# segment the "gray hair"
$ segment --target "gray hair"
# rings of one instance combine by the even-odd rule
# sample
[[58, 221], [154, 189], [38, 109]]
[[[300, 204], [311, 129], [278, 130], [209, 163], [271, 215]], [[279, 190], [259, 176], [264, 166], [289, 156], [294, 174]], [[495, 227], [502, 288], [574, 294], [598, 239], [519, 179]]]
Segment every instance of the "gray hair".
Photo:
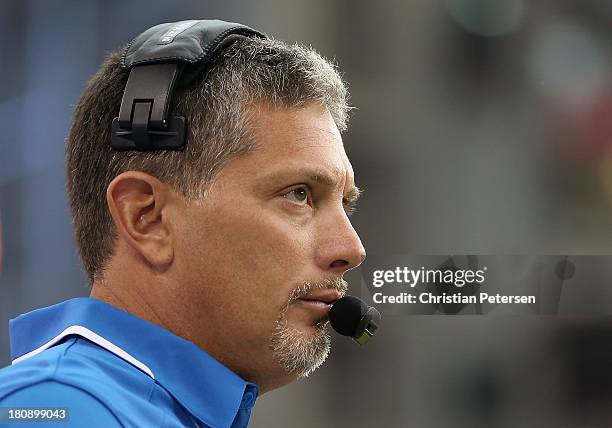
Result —
[[327, 108], [340, 131], [345, 131], [349, 109], [347, 89], [334, 64], [324, 58], [311, 48], [298, 44], [289, 45], [273, 39], [249, 39], [238, 41], [217, 56], [212, 65], [200, 81], [185, 89], [178, 89], [170, 108], [170, 114], [185, 116], [188, 123], [187, 143], [184, 151], [122, 152], [112, 150], [110, 146], [110, 131], [112, 119], [117, 116], [128, 74], [119, 67], [120, 52], [111, 53], [88, 84], [77, 105], [67, 140], [67, 189], [78, 249], [90, 283], [103, 277], [103, 270], [111, 258], [117, 234], [106, 203], [106, 190], [113, 178], [125, 171], [134, 170], [145, 172], [168, 184], [190, 201], [201, 201], [217, 173], [229, 159], [250, 152], [256, 145], [247, 106], [260, 102], [276, 107], [300, 107], [310, 103], [319, 103]]

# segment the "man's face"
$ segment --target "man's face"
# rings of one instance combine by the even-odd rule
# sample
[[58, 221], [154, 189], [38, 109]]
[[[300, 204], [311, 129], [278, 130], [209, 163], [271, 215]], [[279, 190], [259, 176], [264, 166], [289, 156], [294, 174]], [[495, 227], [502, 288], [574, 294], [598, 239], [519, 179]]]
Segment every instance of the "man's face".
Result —
[[344, 205], [356, 194], [353, 170], [344, 150], [340, 134], [328, 110], [316, 103], [300, 108], [274, 110], [260, 105], [254, 110], [257, 144], [255, 151], [230, 161], [223, 167], [203, 202], [185, 206], [177, 238], [174, 267], [182, 288], [181, 294], [186, 303], [184, 316], [191, 318], [192, 337], [202, 348], [247, 379], [259, 383], [264, 390], [287, 383], [296, 377], [306, 375], [324, 361], [329, 348], [329, 339], [323, 329], [330, 303], [340, 297], [347, 288], [341, 278], [344, 272], [359, 265], [365, 256], [364, 249], [346, 214]]

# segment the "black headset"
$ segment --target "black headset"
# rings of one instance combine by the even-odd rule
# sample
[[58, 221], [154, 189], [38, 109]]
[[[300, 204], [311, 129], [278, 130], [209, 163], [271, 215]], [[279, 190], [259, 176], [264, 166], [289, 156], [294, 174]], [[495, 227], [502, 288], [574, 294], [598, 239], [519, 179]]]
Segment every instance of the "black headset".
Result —
[[168, 116], [169, 107], [176, 86], [187, 86], [206, 70], [214, 56], [241, 38], [250, 37], [266, 38], [265, 34], [241, 24], [214, 20], [188, 20], [172, 23], [166, 23], [157, 25], [140, 34], [127, 45], [121, 56], [121, 67], [130, 72], [124, 92], [118, 117], [113, 118], [111, 144], [113, 149], [142, 151], [161, 150], [183, 150], [186, 142], [186, 118], [179, 116]]

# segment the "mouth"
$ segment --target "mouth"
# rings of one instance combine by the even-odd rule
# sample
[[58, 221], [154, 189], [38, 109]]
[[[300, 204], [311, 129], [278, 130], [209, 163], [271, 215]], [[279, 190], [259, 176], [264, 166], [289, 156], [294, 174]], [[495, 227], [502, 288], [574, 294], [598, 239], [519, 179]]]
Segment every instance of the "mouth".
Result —
[[343, 294], [334, 289], [322, 289], [320, 290], [316, 290], [298, 299], [297, 302], [311, 310], [319, 312], [321, 316], [326, 316], [334, 303], [338, 300], [343, 297]]

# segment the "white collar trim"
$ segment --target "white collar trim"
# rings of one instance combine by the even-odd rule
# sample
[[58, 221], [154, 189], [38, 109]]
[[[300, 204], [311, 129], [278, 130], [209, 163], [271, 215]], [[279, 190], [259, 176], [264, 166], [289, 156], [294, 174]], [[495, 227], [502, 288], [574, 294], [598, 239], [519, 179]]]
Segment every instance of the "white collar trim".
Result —
[[141, 370], [153, 379], [156, 379], [151, 369], [146, 365], [132, 356], [121, 348], [94, 332], [85, 327], [78, 325], [73, 325], [68, 327], [52, 339], [41, 346], [19, 357], [12, 361], [13, 365], [18, 363], [28, 358], [32, 357], [49, 348], [66, 336], [69, 335], [78, 335], [83, 337], [103, 348], [114, 354]]

